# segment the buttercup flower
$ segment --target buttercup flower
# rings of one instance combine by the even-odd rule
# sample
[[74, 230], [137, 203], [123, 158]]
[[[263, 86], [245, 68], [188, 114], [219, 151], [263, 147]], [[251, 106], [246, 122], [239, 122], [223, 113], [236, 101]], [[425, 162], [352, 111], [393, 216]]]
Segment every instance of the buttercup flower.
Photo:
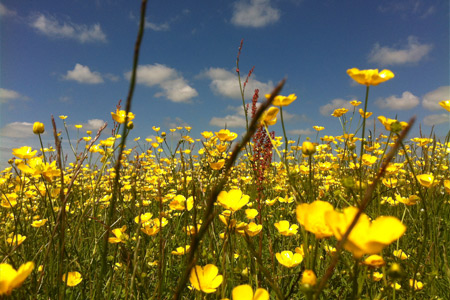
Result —
[[272, 107], [270, 108], [264, 112], [261, 118], [260, 124], [264, 126], [268, 126], [276, 124], [277, 120], [277, 115], [279, 111], [279, 109], [275, 107]]
[[[400, 238], [406, 230], [406, 227], [397, 218], [389, 216], [381, 216], [372, 222], [370, 221], [368, 216], [363, 213], [359, 218], [356, 224], [352, 230], [344, 246], [345, 249], [351, 252], [356, 258], [360, 258], [365, 254], [378, 254], [384, 248], [394, 241]], [[325, 214], [326, 222], [331, 229], [335, 237], [340, 241], [358, 212], [358, 208], [354, 207], [346, 207], [342, 213], [335, 211], [327, 211]]]
[[16, 148], [12, 149], [12, 154], [17, 157], [23, 159], [27, 159], [31, 158], [36, 155], [37, 151], [37, 150], [32, 151], [32, 148], [28, 146], [24, 146], [20, 148]]
[[327, 224], [325, 217], [326, 212], [334, 210], [333, 206], [329, 203], [324, 201], [315, 201], [310, 204], [304, 203], [297, 206], [296, 213], [298, 222], [308, 231], [314, 234], [318, 240], [319, 239], [332, 236], [333, 232]]
[[301, 282], [302, 284], [307, 285], [313, 286], [316, 285], [317, 281], [317, 277], [315, 274], [313, 270], [305, 270], [302, 275]]
[[290, 226], [289, 221], [283, 220], [279, 222], [274, 224], [274, 225], [277, 229], [281, 235], [288, 236], [292, 236], [297, 234], [298, 230], [298, 225], [295, 224], [291, 225]]
[[[113, 112], [111, 112], [112, 117], [114, 121], [121, 124], [125, 123], [126, 119], [126, 111], [117, 109], [115, 113]], [[135, 117], [135, 115], [131, 112], [129, 112], [128, 115], [128, 122], [132, 121]]]
[[36, 134], [40, 134], [44, 133], [45, 129], [45, 127], [43, 123], [39, 122], [35, 122], [33, 125], [33, 133]]
[[303, 260], [303, 256], [299, 253], [292, 253], [292, 251], [283, 251], [280, 253], [276, 253], [276, 257], [279, 263], [286, 267], [291, 268], [292, 268], [300, 264]]
[[385, 265], [385, 261], [384, 260], [381, 256], [374, 254], [375, 255], [371, 255], [364, 260], [364, 264], [372, 267], [377, 268], [381, 266]]
[[331, 115], [335, 117], [340, 117], [349, 111], [347, 110], [349, 109], [343, 108], [337, 108], [339, 109], [335, 109]]
[[16, 288], [20, 286], [30, 274], [34, 268], [35, 265], [34, 262], [28, 262], [21, 265], [17, 271], [10, 265], [6, 263], [0, 264], [0, 296], [5, 295], [11, 295], [12, 291]]
[[440, 107], [443, 107], [445, 109], [450, 112], [450, 100], [445, 100], [438, 103], [442, 106]]
[[352, 68], [347, 70], [347, 74], [354, 80], [360, 84], [368, 86], [373, 85], [375, 85], [374, 86], [391, 79], [395, 76], [390, 70], [383, 70], [380, 72], [376, 69], [360, 70], [356, 68]]
[[431, 174], [419, 174], [421, 175], [417, 175], [417, 179], [421, 185], [428, 188], [433, 186], [434, 180], [434, 176]]
[[207, 264], [207, 265], [203, 267], [199, 266], [195, 266], [191, 271], [189, 280], [193, 287], [198, 290], [207, 293], [212, 293], [216, 291], [217, 287], [221, 284], [223, 280], [223, 276], [218, 274], [218, 269], [215, 265], [211, 264]]
[[220, 205], [221, 205], [226, 209], [231, 210], [229, 211], [235, 212], [242, 208], [244, 206], [249, 202], [249, 196], [247, 195], [243, 195], [242, 191], [236, 189], [234, 190], [230, 190], [229, 192], [223, 191], [220, 192], [217, 198]]
[[78, 285], [82, 280], [82, 276], [79, 272], [73, 271], [75, 272], [68, 272], [67, 275], [67, 283], [66, 280], [66, 274], [63, 274], [62, 280], [65, 282], [66, 282], [67, 286], [73, 287], [74, 286]]
[[252, 287], [249, 285], [241, 285], [234, 288], [233, 287], [232, 295], [232, 299], [235, 300], [269, 300], [269, 294], [266, 289], [260, 288], [258, 288], [254, 293]]
[[[277, 106], [281, 107], [290, 105], [291, 103], [297, 99], [297, 96], [295, 94], [291, 94], [288, 96], [277, 95], [274, 99], [272, 103], [275, 106]], [[271, 95], [269, 94], [265, 94], [266, 98], [269, 99]]]

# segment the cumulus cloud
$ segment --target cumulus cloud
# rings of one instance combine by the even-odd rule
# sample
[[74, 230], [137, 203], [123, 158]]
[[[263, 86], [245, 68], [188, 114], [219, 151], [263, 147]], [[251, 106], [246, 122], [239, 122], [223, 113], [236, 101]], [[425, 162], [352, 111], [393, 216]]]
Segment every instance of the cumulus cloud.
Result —
[[386, 98], [381, 98], [376, 101], [377, 106], [384, 109], [397, 110], [406, 110], [411, 109], [417, 106], [420, 102], [419, 98], [408, 91], [403, 92], [402, 97], [398, 97], [394, 95]]
[[226, 116], [222, 118], [218, 117], [214, 117], [210, 120], [209, 124], [213, 126], [215, 126], [223, 128], [227, 127], [228, 128], [245, 128], [246, 126], [246, 122], [245, 118], [242, 117], [237, 115], [226, 115]]
[[341, 99], [337, 98], [339, 99], [334, 99], [329, 103], [323, 106], [321, 106], [319, 110], [322, 115], [326, 116], [330, 116], [333, 111], [338, 108], [345, 108], [349, 109], [349, 111], [353, 110], [353, 107], [348, 100]]
[[25, 96], [21, 95], [21, 94], [13, 90], [3, 89], [5, 88], [0, 88], [0, 103], [4, 103], [8, 102], [12, 100], [28, 100], [29, 98]]
[[105, 121], [104, 121], [100, 119], [90, 119], [92, 120], [87, 120], [89, 121], [85, 124], [84, 124], [83, 128], [87, 130], [95, 130], [95, 131], [99, 129], [100, 127], [104, 125]]
[[76, 24], [69, 21], [67, 22], [59, 22], [56, 18], [52, 17], [48, 17], [42, 14], [38, 14], [31, 20], [30, 26], [34, 28], [39, 32], [47, 36], [54, 38], [63, 38], [76, 40], [82, 43], [93, 42], [105, 42], [107, 41], [105, 33], [102, 30], [100, 24], [95, 24], [91, 26], [83, 24]]
[[291, 135], [300, 136], [298, 135], [304, 136], [308, 136], [314, 134], [315, 132], [310, 129], [293, 129], [295, 130], [290, 130], [287, 132]]
[[439, 102], [445, 100], [450, 99], [450, 86], [442, 86], [437, 89], [426, 94], [423, 98], [422, 104], [424, 108], [425, 108], [432, 111], [441, 110], [442, 108], [439, 104]]
[[12, 16], [16, 15], [16, 12], [7, 8], [6, 6], [1, 3], [0, 4], [0, 15], [1, 17]]
[[[241, 96], [239, 85], [236, 75], [232, 72], [222, 68], [211, 68], [204, 72], [201, 76], [205, 77], [211, 80], [210, 86], [211, 90], [215, 93], [229, 98], [236, 99], [242, 99]], [[259, 89], [259, 95], [263, 96], [266, 94], [271, 92], [274, 86], [273, 82], [271, 81], [264, 83], [255, 79], [254, 73], [250, 78], [246, 88], [247, 93], [253, 94], [255, 89]]]
[[445, 123], [450, 123], [449, 115], [446, 113], [442, 113], [444, 114], [435, 114], [426, 116], [423, 120], [423, 122], [425, 125], [432, 126]]
[[80, 83], [93, 84], [103, 83], [104, 81], [100, 73], [98, 72], [92, 72], [88, 66], [84, 66], [80, 64], [77, 63], [74, 68], [73, 70], [69, 70], [65, 76], [63, 76], [63, 79], [68, 80], [72, 80], [76, 81]]
[[430, 44], [421, 44], [415, 36], [409, 36], [407, 40], [407, 44], [400, 48], [389, 47], [387, 46], [382, 46], [378, 43], [375, 45], [369, 55], [369, 62], [377, 63], [383, 65], [396, 65], [412, 63], [417, 63], [423, 59], [431, 50], [433, 46]]
[[33, 135], [33, 125], [32, 123], [24, 122], [14, 122], [12, 123], [7, 124], [2, 128], [0, 128], [0, 136], [4, 137], [17, 138], [25, 138], [32, 137]]
[[[159, 86], [163, 91], [155, 94], [156, 97], [164, 97], [173, 102], [189, 102], [191, 98], [197, 97], [198, 92], [188, 84], [181, 74], [174, 69], [161, 64], [155, 64], [153, 65], [139, 65], [137, 72], [137, 83], [152, 87], [153, 86]], [[131, 72], [126, 72], [125, 77], [129, 80], [131, 76]]]
[[272, 6], [269, 0], [239, 0], [234, 3], [234, 9], [233, 14], [231, 19], [231, 23], [237, 26], [259, 28], [277, 22], [280, 18], [280, 11]]

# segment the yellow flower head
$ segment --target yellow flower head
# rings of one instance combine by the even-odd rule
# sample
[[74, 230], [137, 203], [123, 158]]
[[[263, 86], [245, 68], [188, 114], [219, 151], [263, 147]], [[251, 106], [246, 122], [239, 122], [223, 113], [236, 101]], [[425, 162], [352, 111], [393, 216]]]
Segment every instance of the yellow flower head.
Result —
[[78, 285], [82, 280], [82, 276], [79, 272], [73, 271], [75, 272], [68, 272], [67, 275], [67, 283], [66, 280], [66, 274], [63, 274], [62, 280], [65, 282], [66, 282], [67, 286], [73, 287], [74, 286]]
[[195, 266], [191, 271], [189, 280], [194, 288], [205, 293], [212, 293], [216, 291], [217, 287], [221, 284], [223, 280], [223, 276], [218, 274], [218, 269], [214, 264], [209, 264], [203, 267], [199, 266]]
[[419, 174], [421, 175], [417, 175], [417, 179], [421, 185], [428, 188], [433, 186], [434, 180], [434, 176], [431, 174]]
[[[290, 105], [291, 103], [297, 99], [297, 96], [295, 94], [291, 94], [288, 96], [277, 95], [274, 99], [272, 103], [274, 106], [278, 106], [281, 107]], [[266, 98], [269, 99], [271, 95], [272, 94], [265, 94]]]
[[441, 105], [442, 109], [443, 108], [450, 112], [450, 100], [445, 100], [438, 103]]
[[40, 134], [44, 133], [45, 129], [45, 127], [43, 123], [39, 122], [35, 122], [33, 125], [33, 133], [36, 134]]
[[297, 206], [296, 213], [298, 222], [308, 231], [314, 234], [318, 240], [319, 239], [332, 236], [333, 234], [330, 228], [327, 224], [325, 217], [325, 213], [329, 211], [333, 211], [334, 209], [330, 203], [318, 200], [310, 204], [304, 203]]
[[260, 120], [260, 124], [263, 126], [268, 126], [276, 124], [277, 120], [277, 115], [279, 111], [279, 109], [275, 107], [272, 107], [270, 108], [264, 112]]
[[[388, 216], [381, 216], [372, 222], [366, 214], [362, 213], [344, 245], [344, 248], [352, 253], [356, 258], [360, 258], [365, 254], [378, 254], [384, 248], [394, 241], [400, 238], [406, 230], [406, 226], [401, 223], [401, 221], [394, 217]], [[344, 209], [342, 213], [335, 211], [327, 211], [325, 214], [326, 222], [331, 229], [335, 237], [340, 241], [349, 227], [358, 211], [358, 208], [354, 207], [348, 207]]]
[[220, 141], [231, 141], [237, 138], [238, 135], [236, 133], [232, 132], [231, 132], [227, 129], [222, 129], [218, 132], [215, 132], [216, 137], [220, 139]]
[[295, 254], [290, 251], [283, 251], [280, 253], [276, 253], [276, 258], [280, 264], [281, 264], [286, 267], [291, 268], [298, 266], [303, 260], [303, 256], [299, 253], [296, 252]]
[[219, 170], [224, 166], [225, 162], [225, 160], [224, 159], [220, 159], [220, 160], [216, 162], [210, 163], [210, 167], [214, 170]]
[[20, 148], [16, 148], [12, 149], [12, 154], [17, 157], [23, 159], [27, 159], [31, 158], [36, 155], [37, 151], [37, 150], [32, 151], [32, 148], [28, 146], [24, 146]]
[[11, 295], [13, 290], [21, 285], [33, 270], [35, 265], [34, 262], [28, 262], [21, 265], [17, 271], [10, 265], [5, 263], [0, 264], [0, 296], [5, 295]]
[[349, 102], [351, 103], [350, 104], [355, 107], [359, 106], [362, 102], [361, 101], [353, 100]]
[[305, 270], [302, 275], [301, 282], [303, 285], [307, 285], [312, 286], [316, 285], [317, 281], [317, 277], [314, 272], [313, 270]]
[[375, 255], [371, 255], [364, 260], [364, 264], [371, 267], [376, 268], [380, 267], [386, 264], [385, 263], [384, 259], [381, 256], [374, 254]]
[[335, 117], [340, 117], [349, 111], [347, 110], [349, 109], [343, 108], [337, 108], [339, 109], [335, 109], [331, 115]]
[[[114, 121], [121, 124], [125, 123], [126, 119], [126, 111], [117, 109], [115, 113], [113, 112], [111, 112], [112, 117]], [[132, 121], [135, 117], [135, 116], [132, 112], [128, 112], [128, 122]]]
[[241, 190], [235, 189], [233, 190], [228, 191], [230, 192], [222, 191], [220, 192], [217, 198], [220, 205], [221, 205], [226, 209], [231, 210], [229, 211], [235, 212], [242, 208], [244, 206], [249, 202], [249, 197], [248, 195], [244, 195]]
[[380, 72], [376, 69], [360, 70], [356, 68], [352, 68], [347, 70], [347, 74], [353, 79], [360, 84], [368, 86], [373, 85], [375, 85], [374, 86], [391, 79], [395, 76], [390, 70], [383, 70]]
[[313, 126], [313, 130], [314, 129], [317, 131], [321, 131], [325, 129], [324, 127], [320, 126]]
[[298, 225], [294, 224], [290, 225], [289, 222], [290, 221], [283, 220], [281, 221], [274, 224], [274, 225], [277, 229], [281, 235], [286, 236], [292, 236], [297, 234], [298, 230]]
[[260, 288], [258, 288], [254, 293], [252, 287], [249, 285], [241, 285], [234, 288], [233, 287], [232, 295], [232, 299], [235, 300], [269, 300], [269, 294], [266, 289]]

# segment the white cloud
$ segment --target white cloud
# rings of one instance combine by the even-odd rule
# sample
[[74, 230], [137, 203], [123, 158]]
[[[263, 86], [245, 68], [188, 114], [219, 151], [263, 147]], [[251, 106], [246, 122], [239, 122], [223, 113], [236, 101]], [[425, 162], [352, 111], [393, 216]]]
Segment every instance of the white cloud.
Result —
[[14, 122], [6, 125], [2, 128], [0, 130], [0, 136], [4, 137], [17, 138], [26, 138], [34, 136], [33, 131], [33, 125], [32, 123], [24, 122]]
[[147, 20], [145, 22], [145, 28], [147, 28], [151, 29], [155, 31], [168, 31], [170, 28], [170, 26], [168, 22], [167, 22], [160, 24], [153, 23]]
[[428, 109], [429, 110], [434, 111], [442, 109], [442, 108], [439, 104], [441, 101], [450, 99], [450, 86], [442, 86], [437, 89], [426, 94], [423, 98], [422, 104], [424, 108]]
[[209, 124], [213, 126], [215, 126], [223, 128], [227, 127], [228, 128], [245, 128], [246, 126], [246, 122], [245, 118], [237, 115], [226, 115], [226, 116], [222, 118], [218, 117], [214, 117], [210, 120]]
[[185, 127], [190, 126], [189, 124], [182, 119], [178, 117], [173, 118], [169, 117], [166, 117], [163, 122], [166, 128], [175, 128], [180, 126]]
[[406, 92], [403, 92], [401, 97], [397, 97], [394, 95], [383, 99], [381, 98], [376, 101], [377, 106], [384, 109], [386, 108], [392, 110], [406, 110], [411, 109], [417, 106], [420, 102], [419, 98], [408, 91], [404, 91]]
[[70, 22], [61, 22], [52, 17], [47, 17], [42, 14], [38, 14], [33, 20], [30, 25], [41, 33], [50, 37], [55, 38], [64, 38], [73, 39], [78, 41], [82, 43], [91, 42], [105, 42], [107, 41], [105, 33], [102, 30], [100, 24], [95, 24], [91, 26], [83, 24], [77, 24]]
[[63, 76], [63, 79], [68, 80], [72, 80], [76, 81], [80, 83], [95, 84], [102, 83], [104, 82], [102, 77], [100, 73], [96, 72], [91, 72], [91, 71], [88, 66], [84, 66], [80, 64], [77, 63], [74, 68], [74, 70], [69, 70], [65, 76]]
[[0, 103], [5, 103], [9, 101], [18, 99], [21, 100], [28, 100], [29, 98], [25, 96], [24, 96], [17, 92], [13, 90], [3, 89], [5, 88], [0, 88]]
[[315, 132], [310, 129], [296, 129], [294, 130], [290, 130], [287, 132], [291, 135], [295, 135], [297, 136], [299, 135], [306, 136], [314, 134]]
[[406, 18], [410, 16], [417, 16], [421, 18], [425, 18], [431, 15], [436, 12], [436, 7], [432, 5], [428, 6], [432, 1], [412, 0], [398, 0], [394, 1], [390, 0], [386, 0], [378, 6], [378, 10], [384, 13], [391, 13], [400, 14], [401, 17]]
[[105, 121], [104, 121], [100, 119], [90, 119], [92, 120], [88, 120], [87, 124], [84, 124], [83, 128], [87, 130], [97, 130], [102, 126], [104, 125]]
[[234, 9], [233, 14], [231, 19], [231, 23], [237, 26], [250, 27], [256, 28], [261, 27], [277, 22], [280, 18], [280, 11], [277, 9], [271, 6], [270, 0], [240, 0], [234, 3]]
[[[143, 84], [149, 86], [159, 86], [163, 91], [154, 95], [157, 97], [164, 97], [173, 102], [189, 102], [191, 98], [196, 97], [198, 94], [196, 90], [190, 86], [188, 84], [184, 78], [174, 69], [161, 64], [156, 64], [152, 65], [139, 65], [137, 72], [137, 83]], [[125, 78], [130, 79], [131, 72], [125, 73]]]
[[[211, 80], [210, 87], [214, 93], [230, 98], [235, 99], [242, 99], [240, 91], [239, 84], [237, 77], [234, 73], [222, 68], [210, 68], [201, 75]], [[255, 79], [254, 72], [247, 83], [246, 87], [246, 91], [252, 95], [253, 95], [255, 89], [259, 89], [259, 95], [263, 96], [266, 94], [271, 92], [274, 86], [273, 82], [271, 81], [264, 83]]]
[[413, 36], [409, 36], [408, 39], [407, 44], [401, 48], [397, 49], [392, 47], [382, 46], [377, 42], [369, 55], [369, 62], [378, 63], [382, 65], [396, 65], [412, 63], [417, 63], [424, 58], [430, 52], [432, 48], [432, 44], [423, 44], [419, 43], [417, 38]]
[[432, 126], [445, 123], [450, 123], [449, 114], [447, 113], [442, 113], [444, 114], [439, 114], [429, 115], [424, 118], [423, 122], [425, 125]]
[[0, 16], [4, 17], [8, 16], [12, 16], [16, 15], [16, 12], [12, 10], [9, 10], [6, 6], [1, 3], [0, 4]]
[[342, 99], [333, 99], [331, 102], [325, 105], [320, 107], [320, 113], [325, 116], [330, 116], [333, 111], [338, 108], [345, 108], [349, 109], [349, 111], [353, 110], [353, 107], [350, 103], [350, 101]]

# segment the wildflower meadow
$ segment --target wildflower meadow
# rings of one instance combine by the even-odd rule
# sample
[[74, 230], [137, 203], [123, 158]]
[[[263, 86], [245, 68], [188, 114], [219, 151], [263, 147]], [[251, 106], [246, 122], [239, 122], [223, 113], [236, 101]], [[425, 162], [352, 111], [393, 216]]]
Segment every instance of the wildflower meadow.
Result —
[[[204, 127], [201, 136], [191, 136], [191, 127], [160, 128], [156, 125], [148, 129], [155, 139], [127, 138], [133, 129], [135, 114], [145, 114], [131, 109], [141, 42], [143, 38], [146, 0], [141, 7], [141, 21], [136, 42], [128, 98], [122, 104], [111, 103], [111, 120], [96, 132], [78, 130], [80, 135], [76, 142], [69, 136], [67, 120], [70, 114], [53, 117], [51, 128], [38, 121], [34, 123], [33, 131], [42, 148], [36, 150], [26, 145], [12, 150], [9, 166], [0, 172], [0, 225], [0, 299], [231, 299], [235, 300], [272, 299], [450, 299], [450, 169], [450, 132], [442, 141], [430, 133], [412, 137], [409, 130], [416, 125], [415, 118], [401, 121], [371, 114], [370, 92], [387, 81], [395, 81], [395, 74], [389, 70], [362, 70], [349, 66], [346, 75], [359, 84], [362, 101], [351, 101], [352, 109], [342, 108], [334, 110], [335, 123], [342, 128], [342, 134], [331, 136], [318, 123], [315, 138], [288, 138], [284, 115], [292, 102], [301, 101], [301, 95], [283, 93], [284, 79], [270, 94], [260, 95], [258, 90], [245, 90], [249, 77], [240, 77], [238, 52], [236, 81], [241, 88], [242, 106], [246, 120], [246, 131], [242, 135], [226, 128], [216, 131]], [[44, 147], [40, 136], [46, 132], [55, 138], [53, 147]], [[442, 110], [450, 113], [450, 100], [442, 99]], [[270, 131], [274, 124], [282, 124], [282, 132]], [[368, 128], [367, 121], [376, 119], [376, 128]]]

